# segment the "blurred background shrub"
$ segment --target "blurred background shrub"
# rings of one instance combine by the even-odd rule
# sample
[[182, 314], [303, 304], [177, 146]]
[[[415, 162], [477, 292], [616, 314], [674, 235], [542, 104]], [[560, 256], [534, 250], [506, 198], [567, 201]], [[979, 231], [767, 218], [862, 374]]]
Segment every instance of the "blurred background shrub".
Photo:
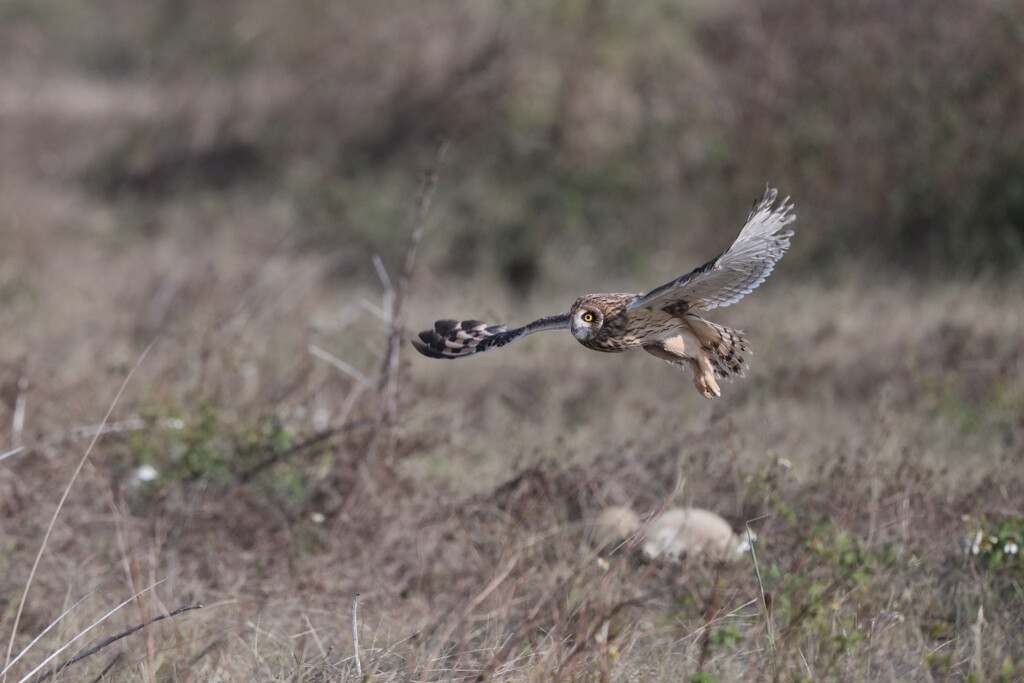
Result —
[[0, 4], [0, 56], [9, 77], [42, 77], [56, 71], [81, 79], [156, 88], [158, 107], [91, 140], [66, 171], [96, 198], [129, 207], [140, 226], [155, 230], [152, 215], [183, 195], [273, 203], [284, 217], [275, 228], [307, 248], [358, 244], [367, 250], [394, 254], [407, 229], [411, 168], [425, 166], [440, 136], [455, 144], [436, 210], [432, 257], [461, 276], [495, 271], [519, 294], [573, 258], [630, 276], [646, 273], [652, 252], [698, 250], [700, 259], [726, 245], [766, 180], [797, 199], [800, 235], [792, 260], [810, 268], [849, 261], [908, 266], [926, 273], [997, 273], [1017, 265], [1024, 250], [1024, 29], [1019, 2], [942, 0], [913, 5], [872, 0], [849, 3], [772, 0], [743, 2], [572, 0], [565, 2], [273, 2], [14, 0]]

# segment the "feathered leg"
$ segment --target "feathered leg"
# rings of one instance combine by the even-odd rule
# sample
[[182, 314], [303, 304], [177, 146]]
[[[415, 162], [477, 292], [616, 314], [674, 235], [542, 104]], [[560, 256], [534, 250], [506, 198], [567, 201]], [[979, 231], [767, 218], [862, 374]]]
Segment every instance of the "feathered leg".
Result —
[[739, 331], [707, 321], [690, 313], [683, 318], [684, 324], [676, 335], [654, 344], [644, 345], [644, 349], [653, 355], [681, 368], [689, 367], [693, 373], [695, 387], [706, 399], [722, 395], [717, 379], [744, 375], [746, 363], [741, 354], [747, 350], [744, 337]]
[[701, 348], [706, 354], [709, 361], [715, 368], [715, 376], [719, 378], [743, 377], [748, 366], [741, 353], [748, 351], [745, 337], [741, 331], [716, 324], [689, 313], [684, 319], [687, 324], [693, 331]]
[[650, 344], [643, 346], [645, 351], [674, 365], [681, 368], [689, 367], [693, 374], [694, 383], [698, 391], [706, 398], [710, 399], [721, 395], [720, 388], [715, 378], [715, 370], [709, 359], [707, 354], [700, 346], [695, 336], [687, 330], [677, 335], [655, 344]]

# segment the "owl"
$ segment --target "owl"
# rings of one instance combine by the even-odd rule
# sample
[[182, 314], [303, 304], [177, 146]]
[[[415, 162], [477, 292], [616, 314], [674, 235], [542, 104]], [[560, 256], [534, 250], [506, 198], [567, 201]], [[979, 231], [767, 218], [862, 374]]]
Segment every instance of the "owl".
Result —
[[733, 304], [764, 282], [789, 247], [793, 230], [782, 230], [796, 218], [788, 197], [777, 204], [777, 190], [767, 186], [763, 196], [756, 201], [739, 236], [726, 251], [689, 273], [645, 293], [599, 293], [580, 296], [567, 313], [544, 317], [518, 328], [509, 329], [507, 325], [492, 325], [476, 320], [440, 320], [411, 341], [415, 348], [426, 357], [452, 359], [500, 348], [533, 333], [548, 330], [568, 330], [584, 347], [601, 352], [622, 352], [637, 347], [681, 369], [691, 369], [697, 391], [707, 399], [722, 395], [718, 380], [744, 376], [747, 365], [742, 354], [748, 350], [743, 332], [701, 318], [697, 313]]

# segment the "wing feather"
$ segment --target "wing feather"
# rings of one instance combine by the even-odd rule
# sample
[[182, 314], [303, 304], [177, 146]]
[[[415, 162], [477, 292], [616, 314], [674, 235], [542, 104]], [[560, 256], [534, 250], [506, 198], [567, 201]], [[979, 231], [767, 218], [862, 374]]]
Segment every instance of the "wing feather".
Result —
[[794, 234], [792, 230], [781, 230], [797, 218], [791, 211], [793, 206], [788, 196], [776, 206], [777, 190], [766, 186], [764, 195], [754, 205], [743, 228], [734, 243], [725, 252], [687, 274], [638, 297], [627, 309], [681, 303], [690, 309], [709, 310], [734, 304], [765, 281], [790, 245], [790, 237]]
[[457, 321], [453, 320], [440, 320], [436, 322], [433, 329], [423, 331], [410, 341], [421, 354], [429, 357], [451, 359], [464, 357], [502, 347], [534, 332], [558, 329], [569, 329], [570, 313], [565, 313], [539, 319], [519, 328], [509, 330], [506, 325], [492, 325], [476, 320]]

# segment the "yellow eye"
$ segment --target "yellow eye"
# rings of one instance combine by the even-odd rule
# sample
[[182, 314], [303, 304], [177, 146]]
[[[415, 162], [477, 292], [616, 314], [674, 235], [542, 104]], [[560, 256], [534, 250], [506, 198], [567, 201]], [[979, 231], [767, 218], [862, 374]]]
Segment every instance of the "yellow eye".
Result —
[[583, 321], [588, 323], [593, 321], [594, 320], [594, 316], [592, 313], [588, 312], [582, 316]]

